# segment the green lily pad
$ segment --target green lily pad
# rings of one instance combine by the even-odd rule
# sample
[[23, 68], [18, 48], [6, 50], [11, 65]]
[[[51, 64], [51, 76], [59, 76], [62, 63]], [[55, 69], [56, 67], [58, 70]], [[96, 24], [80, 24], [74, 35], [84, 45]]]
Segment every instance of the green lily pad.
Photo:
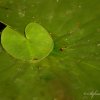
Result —
[[12, 29], [8, 26], [3, 30], [1, 37], [1, 42], [3, 47], [9, 54], [18, 59], [20, 59], [24, 61], [28, 61], [35, 62], [40, 60], [47, 56], [52, 50], [53, 48], [53, 41], [49, 34], [43, 27], [36, 23], [30, 23], [26, 26], [25, 31], [25, 36], [23, 36], [19, 33]]

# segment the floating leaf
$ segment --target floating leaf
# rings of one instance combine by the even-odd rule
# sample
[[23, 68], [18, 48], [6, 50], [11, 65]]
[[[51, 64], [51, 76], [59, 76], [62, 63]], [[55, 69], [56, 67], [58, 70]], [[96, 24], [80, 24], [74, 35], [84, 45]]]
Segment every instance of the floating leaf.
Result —
[[3, 47], [9, 54], [18, 59], [24, 60], [25, 61], [29, 61], [33, 62], [38, 61], [44, 58], [45, 57], [52, 51], [53, 47], [53, 41], [49, 33], [40, 25], [36, 23], [30, 23], [26, 26], [25, 31], [25, 36], [24, 36], [11, 28], [8, 25], [3, 31], [1, 37], [1, 42]]

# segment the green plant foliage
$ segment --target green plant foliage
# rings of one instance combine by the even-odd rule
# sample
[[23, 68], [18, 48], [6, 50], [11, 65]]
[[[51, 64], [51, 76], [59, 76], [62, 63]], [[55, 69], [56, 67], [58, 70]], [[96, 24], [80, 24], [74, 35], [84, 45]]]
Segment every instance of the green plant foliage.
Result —
[[50, 55], [45, 58], [39, 62], [34, 64], [30, 64], [30, 63], [17, 60], [12, 57], [0, 46], [0, 100], [92, 100], [100, 100], [100, 95], [95, 95], [92, 97], [86, 93], [95, 92], [95, 91], [100, 93], [100, 78], [99, 80], [100, 72], [100, 0], [19, 0], [21, 1], [15, 0], [0, 0], [0, 21], [12, 27], [12, 29], [24, 35], [24, 31], [26, 26], [29, 22], [34, 22], [38, 23], [44, 27], [51, 35], [53, 39], [54, 43], [54, 48]]
[[42, 59], [50, 53], [53, 48], [53, 41], [50, 36], [49, 34], [43, 27], [36, 23], [30, 23], [26, 26], [25, 31], [25, 36], [23, 36], [19, 33], [15, 31], [8, 26], [3, 30], [1, 37], [1, 42], [4, 48], [7, 52], [13, 56], [18, 59], [20, 59], [24, 61], [28, 61], [33, 62], [33, 63], [38, 61]]

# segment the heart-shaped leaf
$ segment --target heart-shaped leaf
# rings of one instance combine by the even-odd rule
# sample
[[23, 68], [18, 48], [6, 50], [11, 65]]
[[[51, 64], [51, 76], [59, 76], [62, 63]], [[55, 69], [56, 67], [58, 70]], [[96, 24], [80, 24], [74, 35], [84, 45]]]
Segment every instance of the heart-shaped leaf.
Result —
[[34, 62], [42, 59], [48, 55], [51, 51], [53, 48], [53, 41], [48, 32], [40, 25], [36, 23], [30, 23], [26, 26], [25, 31], [25, 36], [24, 36], [16, 31], [12, 29], [8, 26], [3, 30], [1, 38], [1, 42], [3, 46], [3, 47], [9, 54], [18, 59], [24, 60], [26, 61], [28, 60]]

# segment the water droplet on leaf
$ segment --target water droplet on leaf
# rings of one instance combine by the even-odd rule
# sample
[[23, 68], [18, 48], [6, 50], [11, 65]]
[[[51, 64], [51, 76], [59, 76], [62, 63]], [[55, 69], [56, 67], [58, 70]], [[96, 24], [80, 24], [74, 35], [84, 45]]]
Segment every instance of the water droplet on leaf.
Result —
[[99, 47], [100, 47], [100, 43], [96, 45], [98, 46]]

